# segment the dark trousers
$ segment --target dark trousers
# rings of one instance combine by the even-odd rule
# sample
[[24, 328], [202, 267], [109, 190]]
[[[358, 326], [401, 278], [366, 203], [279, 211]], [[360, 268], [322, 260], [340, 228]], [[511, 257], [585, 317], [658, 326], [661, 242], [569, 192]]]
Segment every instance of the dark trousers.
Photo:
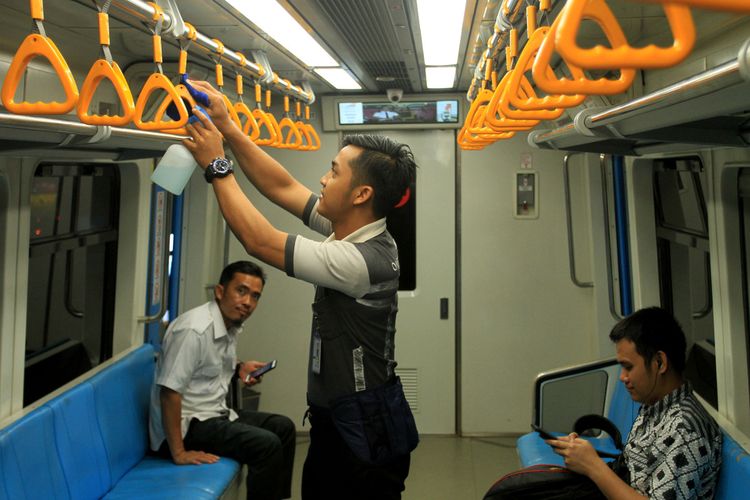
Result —
[[401, 498], [405, 480], [409, 473], [410, 455], [399, 457], [384, 465], [372, 465], [359, 460], [351, 451], [338, 432], [329, 416], [310, 413], [310, 443], [303, 470], [302, 483], [302, 500], [396, 500]]
[[291, 497], [291, 487], [296, 441], [296, 430], [292, 421], [285, 416], [245, 410], [239, 412], [239, 419], [230, 422], [227, 417], [217, 417], [202, 421], [193, 418], [184, 440], [185, 448], [189, 450], [199, 450], [230, 458], [248, 466], [247, 489], [247, 498], [255, 500], [277, 500]]

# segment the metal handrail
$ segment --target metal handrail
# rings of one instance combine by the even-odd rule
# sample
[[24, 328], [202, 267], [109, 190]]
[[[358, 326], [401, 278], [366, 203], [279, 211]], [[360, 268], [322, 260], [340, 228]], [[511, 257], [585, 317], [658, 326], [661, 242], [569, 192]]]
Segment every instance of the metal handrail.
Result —
[[564, 156], [563, 165], [563, 180], [565, 199], [566, 224], [568, 245], [569, 265], [570, 278], [574, 285], [581, 288], [593, 288], [594, 282], [583, 282], [578, 279], [576, 275], [576, 269], [574, 241], [571, 200], [570, 190], [569, 169], [569, 161], [570, 157], [581, 153], [570, 153]]
[[604, 226], [606, 260], [609, 303], [609, 311], [613, 318], [618, 321], [624, 318], [617, 311], [615, 306], [614, 285], [613, 268], [611, 260], [612, 258], [612, 246], [609, 225], [609, 211], [608, 188], [606, 181], [606, 154], [600, 154], [600, 161], [602, 192], [602, 198], [605, 227]]
[[166, 312], [168, 305], [169, 295], [168, 288], [169, 288], [167, 279], [169, 275], [168, 265], [169, 247], [166, 243], [168, 239], [169, 231], [171, 231], [172, 208], [172, 195], [166, 192], [166, 200], [164, 228], [165, 236], [165, 244], [162, 245], [162, 257], [161, 298], [159, 311], [153, 315], [142, 316], [137, 318], [137, 322], [147, 324], [152, 323], [162, 318]]
[[[201, 33], [196, 31], [193, 42], [203, 49], [212, 54], [216, 54], [223, 49], [221, 58], [230, 62], [236, 66], [236, 71], [240, 71], [250, 77], [256, 79], [262, 78], [265, 73], [266, 69], [246, 59], [243, 55], [227, 48], [222, 48], [211, 38]], [[112, 5], [118, 7], [137, 19], [149, 25], [154, 24], [155, 9], [147, 2], [139, 0], [113, 0]], [[267, 83], [276, 90], [311, 105], [315, 98], [314, 93], [310, 90], [298, 87], [285, 80], [278, 78], [271, 80]], [[175, 19], [169, 14], [169, 9], [163, 11], [164, 34], [173, 36], [178, 39], [188, 40], [189, 30], [183, 23], [177, 24]]]

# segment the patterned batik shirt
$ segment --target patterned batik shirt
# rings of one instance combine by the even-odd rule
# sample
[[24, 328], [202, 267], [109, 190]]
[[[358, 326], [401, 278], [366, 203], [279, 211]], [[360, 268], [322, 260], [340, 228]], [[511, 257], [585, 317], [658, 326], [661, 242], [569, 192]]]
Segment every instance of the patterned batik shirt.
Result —
[[713, 499], [721, 460], [722, 435], [716, 423], [692, 394], [692, 388], [689, 383], [685, 383], [653, 405], [643, 405], [630, 433], [623, 454], [630, 476], [630, 485], [641, 494], [653, 499]]

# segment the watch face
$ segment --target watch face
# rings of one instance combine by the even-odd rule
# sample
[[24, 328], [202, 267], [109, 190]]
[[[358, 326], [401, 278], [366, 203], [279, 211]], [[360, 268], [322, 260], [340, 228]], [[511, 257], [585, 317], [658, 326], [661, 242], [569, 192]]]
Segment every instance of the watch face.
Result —
[[230, 168], [230, 164], [229, 161], [223, 158], [218, 158], [212, 162], [213, 170], [218, 175], [224, 174], [228, 172]]

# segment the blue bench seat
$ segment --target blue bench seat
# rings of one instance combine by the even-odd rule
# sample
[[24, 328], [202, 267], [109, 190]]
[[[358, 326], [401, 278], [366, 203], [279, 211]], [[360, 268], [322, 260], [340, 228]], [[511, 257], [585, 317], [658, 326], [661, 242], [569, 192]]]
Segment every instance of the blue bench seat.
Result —
[[154, 351], [150, 345], [144, 345], [107, 366], [93, 376], [50, 400], [0, 431], [0, 500], [50, 498], [54, 499], [147, 498], [213, 499], [234, 494], [239, 485], [240, 465], [233, 460], [222, 458], [217, 463], [194, 466], [177, 466], [168, 460], [147, 455], [149, 398], [154, 372]]

